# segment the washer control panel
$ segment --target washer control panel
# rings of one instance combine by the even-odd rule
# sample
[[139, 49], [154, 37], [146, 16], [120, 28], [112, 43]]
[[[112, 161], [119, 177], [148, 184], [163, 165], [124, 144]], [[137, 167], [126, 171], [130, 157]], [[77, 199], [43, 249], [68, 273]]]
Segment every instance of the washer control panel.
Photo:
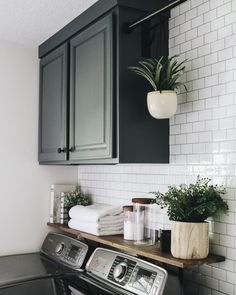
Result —
[[56, 261], [73, 269], [80, 269], [86, 257], [88, 250], [88, 246], [84, 243], [78, 240], [62, 234], [54, 233], [49, 233], [45, 239], [43, 244], [41, 248], [41, 252], [52, 259]]
[[127, 258], [123, 258], [122, 256], [116, 256], [116, 257], [112, 265], [108, 275], [108, 279], [115, 282], [119, 282], [119, 284], [124, 286], [125, 285], [127, 284], [133, 271], [136, 264], [137, 263]]
[[163, 293], [167, 278], [167, 273], [164, 269], [153, 264], [147, 262], [143, 260], [125, 254], [110, 250], [101, 248], [97, 248], [92, 255], [89, 260], [86, 266], [87, 273], [109, 285], [114, 285], [114, 287], [120, 286], [119, 287], [138, 295], [162, 295]]

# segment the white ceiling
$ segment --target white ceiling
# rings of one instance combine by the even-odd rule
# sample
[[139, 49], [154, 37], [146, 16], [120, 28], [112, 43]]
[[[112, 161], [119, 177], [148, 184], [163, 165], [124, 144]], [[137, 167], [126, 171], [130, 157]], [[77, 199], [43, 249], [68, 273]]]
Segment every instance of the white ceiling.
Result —
[[37, 46], [47, 39], [72, 20], [98, 0], [0, 0], [0, 40], [6, 40], [30, 45]]

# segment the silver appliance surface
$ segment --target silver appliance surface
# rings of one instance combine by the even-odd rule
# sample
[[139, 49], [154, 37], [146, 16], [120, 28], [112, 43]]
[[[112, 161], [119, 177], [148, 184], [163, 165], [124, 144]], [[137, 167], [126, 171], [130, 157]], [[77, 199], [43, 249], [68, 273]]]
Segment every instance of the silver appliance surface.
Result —
[[[76, 239], [74, 239], [68, 236], [56, 233], [49, 233], [45, 239], [41, 249], [41, 253], [20, 254], [0, 257], [0, 288], [1, 290], [0, 295], [5, 294], [3, 290], [4, 288], [8, 288], [8, 294], [10, 291], [9, 286], [15, 285], [19, 284], [18, 289], [23, 288], [23, 283], [28, 282], [25, 287], [31, 286], [31, 288], [40, 280], [46, 286], [46, 282], [50, 282], [50, 278], [56, 278], [68, 274], [76, 273], [77, 274], [85, 260], [88, 250], [88, 245]], [[11, 288], [12, 291], [18, 288], [16, 286]], [[35, 284], [29, 282], [35, 280]]]
[[88, 250], [88, 245], [78, 240], [62, 234], [54, 233], [49, 233], [43, 243], [41, 250], [42, 253], [51, 259], [74, 270], [80, 270], [86, 257]]
[[37, 277], [43, 277], [48, 275], [48, 272], [44, 265], [39, 253], [35, 253], [31, 254], [16, 255], [0, 257], [0, 286], [6, 284], [19, 281], [36, 278]]
[[[171, 295], [176, 293], [171, 293], [166, 284], [167, 276], [167, 272], [162, 268], [132, 256], [118, 252], [102, 248], [97, 248], [93, 253], [87, 262], [85, 270], [81, 272], [81, 266], [83, 268], [90, 251], [94, 248], [91, 244], [89, 247], [84, 243], [78, 240], [62, 234], [54, 233], [49, 233], [44, 242], [41, 249], [41, 253], [26, 254], [0, 257], [0, 295], [72, 295]], [[172, 291], [177, 289], [175, 288], [171, 286]]]
[[162, 295], [164, 290], [168, 275], [165, 269], [129, 255], [102, 248], [97, 248], [89, 260], [86, 266], [87, 274], [110, 287], [114, 286], [114, 289], [120, 288], [121, 294], [125, 294], [125, 292], [140, 295]]

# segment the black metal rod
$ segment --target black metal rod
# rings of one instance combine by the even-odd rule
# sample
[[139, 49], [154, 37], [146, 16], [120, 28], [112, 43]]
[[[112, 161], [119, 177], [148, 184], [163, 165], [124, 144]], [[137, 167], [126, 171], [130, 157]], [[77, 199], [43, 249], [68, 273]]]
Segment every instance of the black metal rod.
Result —
[[137, 21], [131, 24], [129, 24], [128, 29], [131, 30], [133, 29], [142, 23], [161, 13], [169, 10], [186, 1], [187, 0], [175, 0], [175, 1], [166, 6], [165, 6], [158, 10]]

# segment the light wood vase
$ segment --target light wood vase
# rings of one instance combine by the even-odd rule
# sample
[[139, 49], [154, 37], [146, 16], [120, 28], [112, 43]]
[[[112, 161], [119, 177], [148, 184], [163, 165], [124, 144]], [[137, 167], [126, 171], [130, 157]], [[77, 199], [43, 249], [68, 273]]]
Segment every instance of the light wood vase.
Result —
[[207, 222], [201, 223], [196, 223], [180, 222], [172, 221], [171, 242], [171, 251], [172, 255], [176, 258], [185, 259], [203, 259], [207, 257], [209, 253], [209, 230]]

